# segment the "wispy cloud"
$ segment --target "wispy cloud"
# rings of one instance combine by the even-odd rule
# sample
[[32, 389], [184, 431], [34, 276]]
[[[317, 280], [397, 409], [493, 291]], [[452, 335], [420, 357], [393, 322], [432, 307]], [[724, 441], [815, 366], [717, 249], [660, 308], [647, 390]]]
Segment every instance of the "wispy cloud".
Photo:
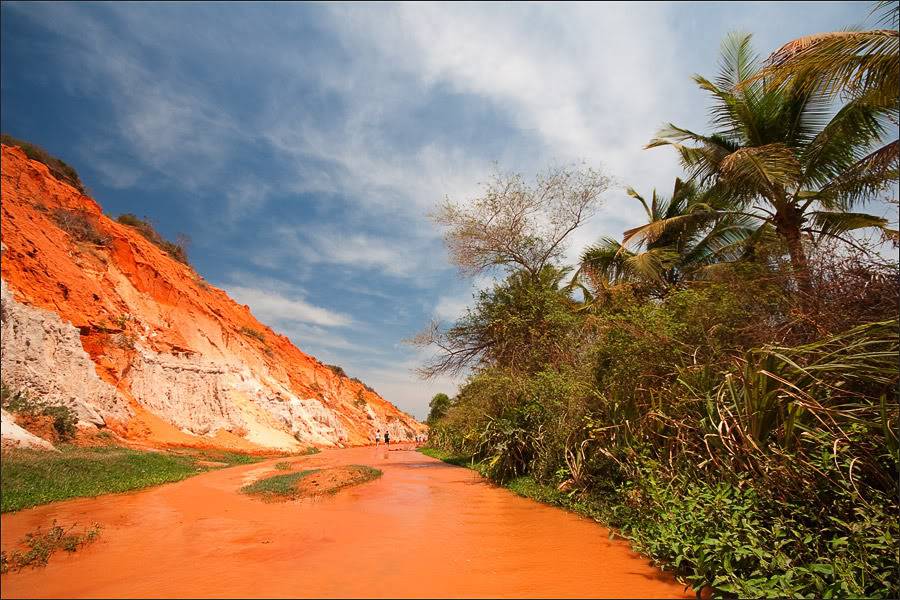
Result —
[[341, 327], [349, 325], [354, 321], [351, 317], [320, 307], [312, 305], [301, 298], [290, 298], [278, 293], [234, 284], [227, 284], [222, 287], [237, 301], [249, 305], [256, 316], [264, 322], [278, 324], [295, 322], [306, 323], [328, 327]]
[[[477, 194], [493, 164], [530, 176], [546, 166], [582, 159], [646, 193], [652, 186], [667, 194], [679, 169], [674, 152], [641, 150], [663, 121], [704, 128], [706, 100], [689, 82], [690, 73], [714, 71], [718, 42], [729, 29], [752, 29], [763, 53], [798, 35], [842, 27], [868, 11], [853, 4], [818, 3], [816, 12], [794, 3], [697, 4], [665, 3], [508, 4], [474, 3], [363, 4], [69, 3], [3, 3], [3, 121], [25, 117], [64, 141], [59, 153], [78, 156], [100, 181], [107, 198], [129, 207], [163, 189], [167, 200], [134, 209], [154, 217], [174, 209], [195, 241], [196, 263], [264, 321], [285, 332], [301, 346], [355, 369], [403, 408], [424, 407], [433, 392], [455, 390], [454, 381], [419, 383], [409, 371], [423, 356], [397, 344], [433, 316], [453, 321], [484, 282], [460, 282], [447, 262], [439, 233], [426, 216], [445, 195], [460, 201]], [[607, 194], [605, 208], [569, 240], [567, 261], [603, 234], [615, 236], [640, 221], [641, 209], [618, 188]], [[35, 119], [37, 108], [64, 111]], [[18, 48], [19, 62], [9, 62], [10, 47]], [[237, 266], [271, 274], [236, 273]], [[363, 345], [353, 336], [368, 327]], [[19, 89], [24, 100], [10, 103]]]

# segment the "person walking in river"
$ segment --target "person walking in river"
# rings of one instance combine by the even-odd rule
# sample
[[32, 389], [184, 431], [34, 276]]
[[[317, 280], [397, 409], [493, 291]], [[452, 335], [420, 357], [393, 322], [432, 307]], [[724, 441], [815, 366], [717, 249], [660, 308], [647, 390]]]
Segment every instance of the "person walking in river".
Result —
[[387, 447], [389, 447], [390, 441], [389, 432], [386, 430], [384, 434], [384, 442]]
[[380, 438], [380, 430], [376, 430], [374, 437], [375, 441], [375, 447], [377, 448], [379, 444]]

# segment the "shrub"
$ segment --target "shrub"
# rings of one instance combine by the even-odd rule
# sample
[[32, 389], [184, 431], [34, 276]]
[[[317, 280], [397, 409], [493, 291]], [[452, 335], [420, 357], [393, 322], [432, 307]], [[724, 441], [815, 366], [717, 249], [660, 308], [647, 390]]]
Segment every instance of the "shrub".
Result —
[[337, 365], [326, 364], [325, 366], [331, 370], [337, 376], [346, 378], [347, 375], [343, 368]]
[[[492, 345], [501, 336], [501, 349], [518, 339], [517, 353], [485, 352], [445, 415], [433, 421], [429, 443], [523, 494], [575, 510], [615, 527], [649, 557], [669, 566], [698, 590], [709, 586], [719, 595], [749, 597], [897, 597], [896, 541], [900, 535], [896, 481], [900, 444], [897, 434], [900, 331], [896, 317], [897, 271], [846, 257], [814, 271], [817, 298], [804, 298], [781, 273], [759, 265], [723, 266], [703, 280], [692, 281], [656, 299], [621, 294], [595, 306], [552, 304], [553, 312], [535, 312], [537, 295], [509, 296], [509, 285], [481, 295], [473, 312], [455, 327], [476, 327]], [[571, 315], [549, 323], [545, 315], [566, 309]], [[548, 353], [548, 344], [564, 350]]]
[[187, 265], [190, 265], [187, 253], [187, 247], [189, 244], [189, 240], [186, 235], [180, 234], [176, 242], [171, 242], [162, 237], [155, 229], [150, 221], [146, 217], [142, 219], [131, 213], [126, 213], [118, 216], [116, 220], [122, 224], [134, 228], [142, 235], [169, 255], [176, 260]]
[[64, 441], [73, 438], [77, 431], [78, 418], [73, 410], [67, 406], [50, 404], [33, 398], [26, 392], [22, 390], [13, 391], [4, 384], [0, 384], [0, 398], [2, 398], [2, 407], [10, 412], [23, 414], [31, 416], [47, 416], [53, 418], [53, 427], [60, 440]]
[[101, 232], [98, 228], [97, 218], [84, 211], [69, 210], [62, 208], [58, 208], [52, 212], [53, 219], [60, 229], [64, 231], [74, 239], [78, 241], [102, 246], [106, 246], [111, 241], [111, 237]]
[[5, 145], [12, 146], [17, 146], [22, 149], [28, 158], [42, 163], [47, 166], [51, 174], [57, 179], [71, 185], [83, 194], [88, 193], [86, 189], [75, 169], [60, 159], [51, 155], [45, 150], [35, 144], [17, 139], [7, 134], [2, 134], [0, 137], [0, 142]]
[[53, 425], [54, 429], [61, 440], [67, 440], [73, 438], [77, 430], [76, 426], [78, 421], [77, 417], [72, 410], [64, 406], [55, 405], [51, 406], [46, 406], [43, 411], [43, 414], [53, 418]]
[[240, 330], [241, 333], [249, 337], [251, 337], [261, 342], [265, 343], [265, 337], [264, 333], [258, 330], [246, 326], [242, 326]]

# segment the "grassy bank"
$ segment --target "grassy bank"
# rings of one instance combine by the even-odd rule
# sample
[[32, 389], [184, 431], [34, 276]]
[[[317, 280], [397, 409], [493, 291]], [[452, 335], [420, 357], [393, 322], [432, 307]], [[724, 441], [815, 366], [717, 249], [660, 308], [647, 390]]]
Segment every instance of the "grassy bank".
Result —
[[209, 463], [218, 463], [227, 466], [256, 462], [264, 458], [239, 453], [208, 450], [184, 450], [169, 452], [149, 452], [116, 447], [85, 448], [61, 445], [58, 453], [27, 450], [11, 450], [3, 452], [0, 468], [0, 486], [2, 490], [2, 512], [8, 512], [65, 499], [128, 491], [181, 480], [193, 475], [218, 467]]
[[[380, 470], [364, 465], [348, 465], [350, 466], [325, 469], [312, 469], [291, 473], [269, 476], [241, 488], [241, 492], [268, 501], [290, 500], [304, 497], [334, 494], [343, 489], [377, 479], [384, 473]], [[276, 463], [276, 469], [285, 470], [290, 468], [290, 464], [286, 467], [278, 466], [288, 463]]]

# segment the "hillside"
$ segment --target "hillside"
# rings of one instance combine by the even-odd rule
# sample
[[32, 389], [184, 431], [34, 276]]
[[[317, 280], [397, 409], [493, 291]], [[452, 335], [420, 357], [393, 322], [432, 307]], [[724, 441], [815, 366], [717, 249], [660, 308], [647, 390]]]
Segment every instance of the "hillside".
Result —
[[326, 446], [367, 443], [375, 429], [389, 430], [393, 439], [407, 439], [424, 427], [358, 381], [342, 376], [254, 318], [248, 306], [235, 303], [224, 291], [205, 282], [191, 267], [177, 260], [134, 227], [109, 219], [94, 200], [52, 175], [45, 164], [29, 159], [19, 147], [2, 145], [2, 378], [6, 385], [73, 408], [83, 429], [105, 429], [124, 439], [151, 446], [181, 445], [221, 447], [250, 450], [268, 448], [295, 450], [311, 444]]

